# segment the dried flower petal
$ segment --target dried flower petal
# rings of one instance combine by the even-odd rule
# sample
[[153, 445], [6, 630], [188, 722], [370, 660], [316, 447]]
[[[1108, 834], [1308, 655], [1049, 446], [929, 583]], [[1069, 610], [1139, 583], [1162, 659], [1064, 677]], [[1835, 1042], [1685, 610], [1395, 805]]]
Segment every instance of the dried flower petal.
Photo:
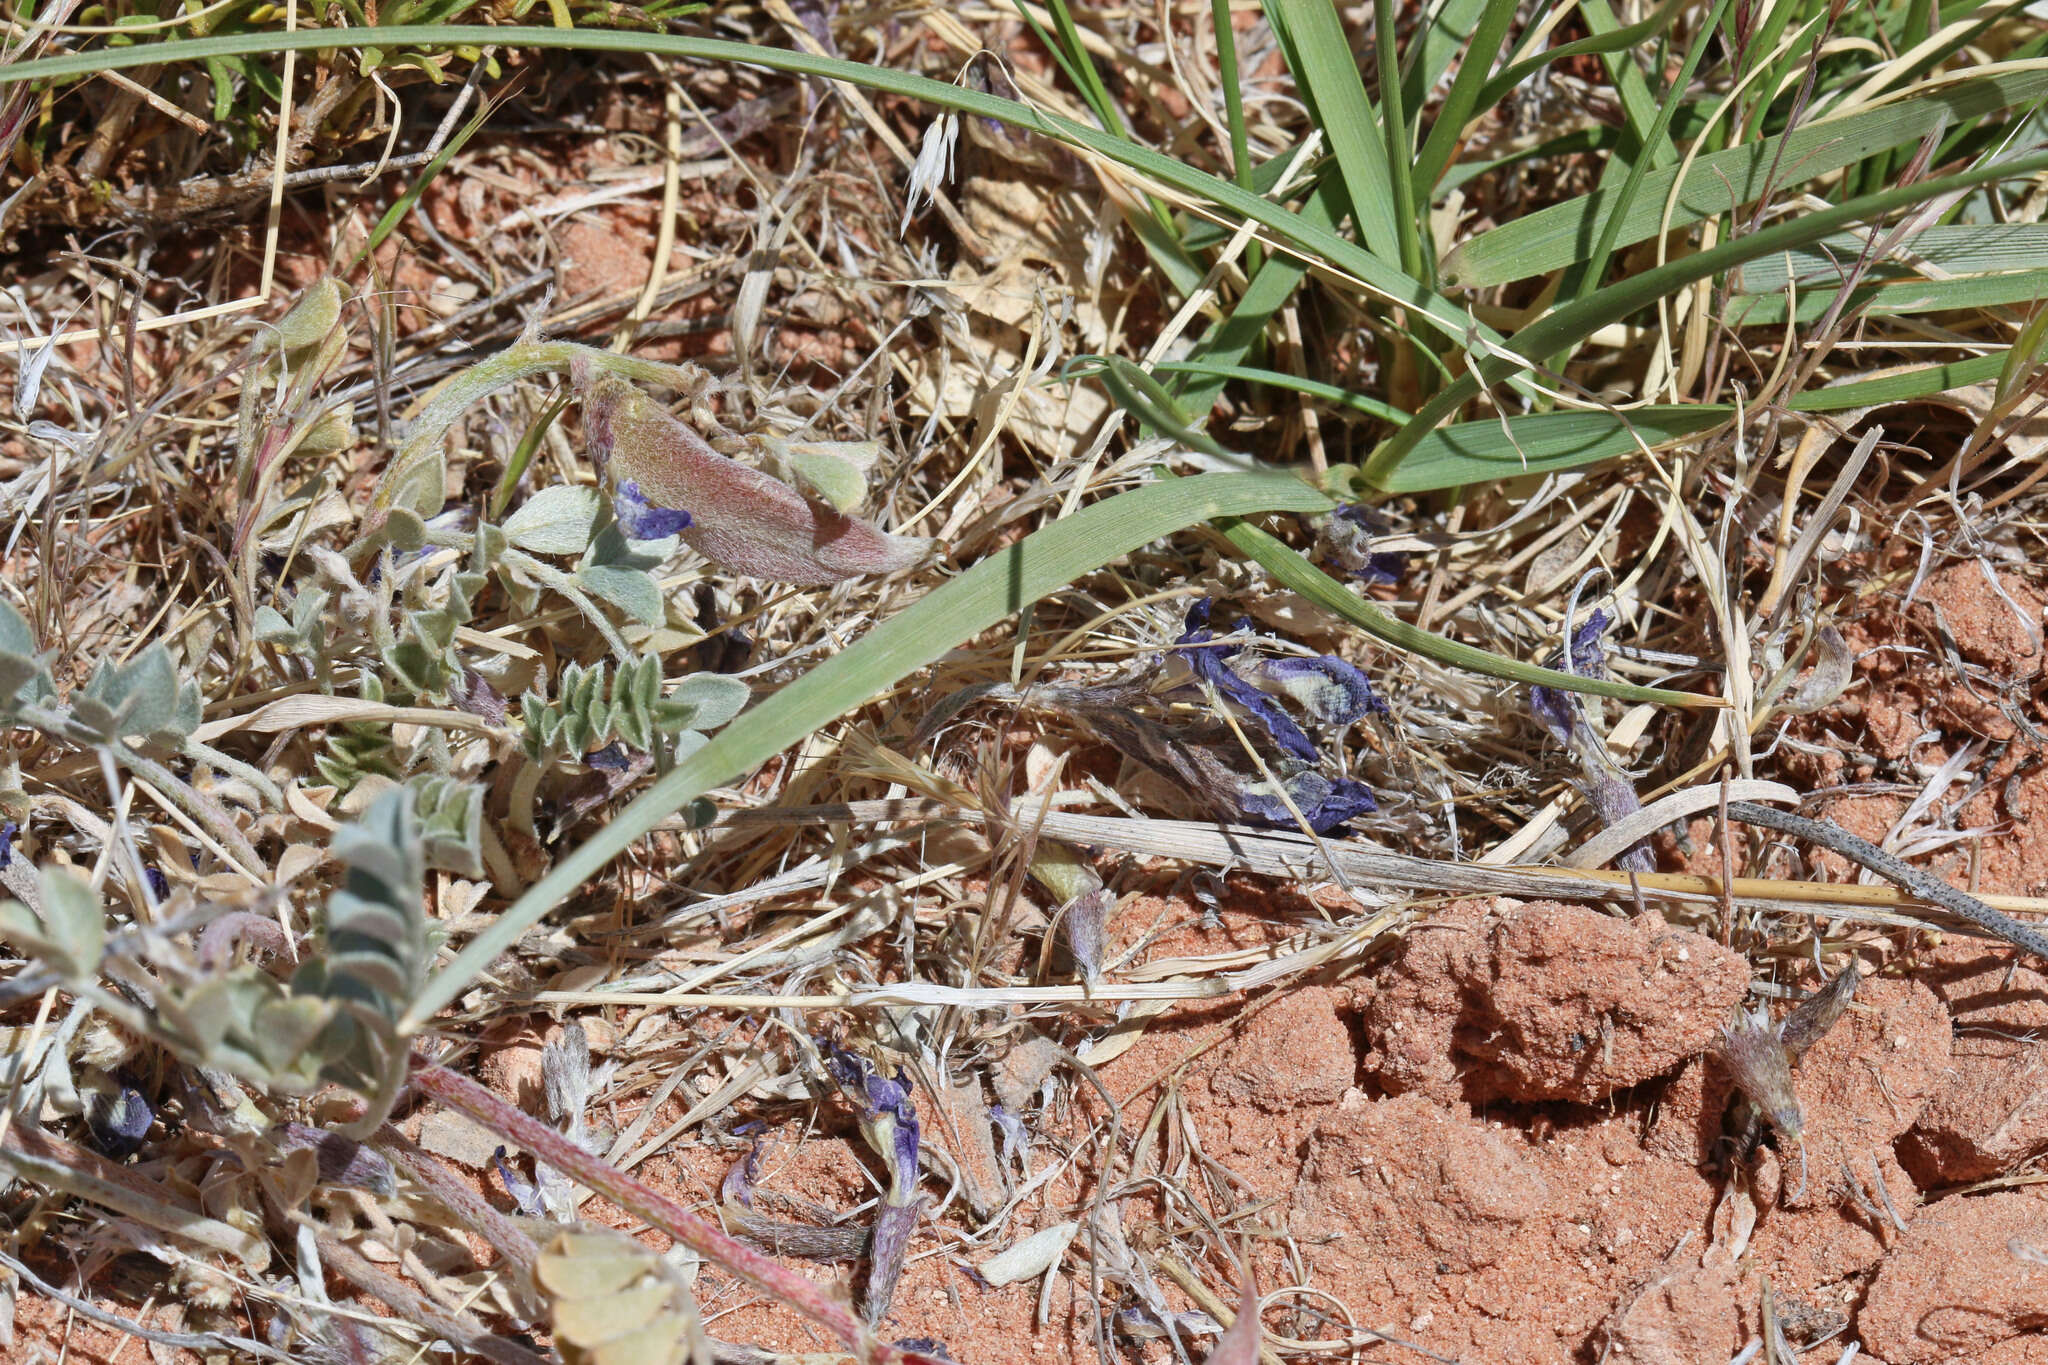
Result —
[[283, 1123], [271, 1132], [278, 1148], [283, 1153], [309, 1148], [316, 1153], [316, 1167], [319, 1183], [324, 1186], [361, 1189], [381, 1197], [388, 1197], [396, 1192], [395, 1174], [390, 1162], [374, 1150], [341, 1134], [297, 1123]]
[[[1289, 799], [1316, 834], [1325, 835], [1335, 832], [1350, 820], [1378, 809], [1373, 793], [1362, 784], [1348, 778], [1329, 779], [1311, 768], [1282, 779]], [[1299, 828], [1295, 816], [1266, 783], [1246, 784], [1239, 795], [1239, 807], [1248, 819], [1280, 828]]]
[[922, 1200], [915, 1199], [906, 1204], [883, 1203], [878, 1211], [869, 1244], [869, 1271], [863, 1305], [864, 1316], [870, 1324], [879, 1323], [888, 1312], [922, 1208]]
[[787, 484], [714, 451], [702, 438], [624, 380], [598, 374], [581, 376], [587, 428], [593, 455], [622, 490], [630, 486], [654, 508], [690, 508], [692, 523], [678, 533], [696, 551], [734, 571], [773, 581], [826, 586], [856, 576], [888, 573], [911, 567], [929, 552], [931, 541], [892, 535], [804, 496]]
[[[1612, 827], [1641, 810], [1640, 800], [1633, 786], [1608, 764], [1604, 754], [1592, 753], [1590, 746], [1580, 755], [1588, 777], [1581, 787], [1603, 827]], [[1655, 871], [1655, 856], [1646, 841], [1638, 840], [1614, 859], [1615, 865], [1622, 870], [1646, 874]]]
[[507, 1150], [504, 1146], [498, 1146], [492, 1155], [492, 1162], [507, 1192], [520, 1212], [530, 1217], [543, 1218], [547, 1216], [546, 1206], [538, 1187], [523, 1180], [514, 1173], [504, 1160]]
[[758, 1141], [750, 1145], [743, 1157], [730, 1169], [721, 1185], [721, 1198], [724, 1202], [735, 1203], [751, 1208], [753, 1203], [753, 1184], [758, 1179], [761, 1145]]
[[914, 1107], [909, 1100], [911, 1086], [906, 1072], [892, 1080], [873, 1070], [859, 1056], [826, 1037], [816, 1040], [836, 1081], [856, 1106], [863, 1133], [870, 1144], [889, 1164], [893, 1179], [889, 1202], [906, 1203], [916, 1184], [921, 1131]]
[[1352, 664], [1331, 654], [1311, 657], [1278, 657], [1263, 659], [1240, 670], [1255, 675], [1249, 680], [1275, 687], [1297, 703], [1317, 723], [1334, 729], [1348, 726], [1370, 714], [1388, 714], [1388, 708], [1364, 674]]
[[1828, 1033], [1849, 1007], [1862, 978], [1860, 965], [1852, 960], [1827, 984], [1799, 1002], [1779, 1027], [1780, 1038], [1791, 1061], [1795, 1063]]
[[1308, 736], [1273, 700], [1243, 679], [1226, 662], [1241, 650], [1239, 645], [1213, 643], [1215, 633], [1207, 628], [1212, 603], [1206, 598], [1197, 600], [1186, 613], [1184, 633], [1176, 640], [1181, 656], [1200, 679], [1258, 720], [1278, 747], [1307, 764], [1317, 762], [1321, 756]]
[[643, 542], [662, 540], [677, 536], [690, 527], [693, 518], [687, 510], [656, 506], [647, 500], [636, 481], [629, 479], [620, 484], [613, 496], [613, 508], [621, 532], [628, 540]]
[[1097, 887], [1074, 898], [1064, 909], [1064, 927], [1069, 948], [1086, 982], [1092, 986], [1100, 977], [1106, 915], [1117, 899], [1115, 893], [1105, 888]]
[[[1579, 724], [1578, 702], [1575, 695], [1542, 685], [1531, 685], [1530, 706], [1537, 718], [1560, 744], [1570, 745]], [[1586, 621], [1574, 630], [1570, 646], [1571, 663], [1568, 671], [1584, 677], [1605, 677], [1605, 652], [1599, 640], [1613, 620], [1604, 609], [1596, 609]], [[1543, 667], [1557, 669], [1564, 662], [1563, 650], [1544, 660]]]

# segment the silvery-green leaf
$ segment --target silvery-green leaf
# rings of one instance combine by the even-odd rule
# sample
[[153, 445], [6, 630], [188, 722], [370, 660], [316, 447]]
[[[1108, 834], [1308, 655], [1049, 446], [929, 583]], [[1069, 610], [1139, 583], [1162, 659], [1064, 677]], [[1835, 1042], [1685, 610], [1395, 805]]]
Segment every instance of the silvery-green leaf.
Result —
[[[119, 666], [103, 660], [81, 693], [80, 700], [98, 703], [102, 709], [91, 713], [75, 708], [75, 714], [108, 740], [131, 735], [182, 737], [198, 724], [198, 698], [192, 684], [181, 684], [167, 649], [159, 642], [147, 646], [127, 663]], [[183, 695], [187, 689], [193, 689], [190, 698]]]
[[578, 583], [592, 595], [618, 608], [640, 624], [652, 627], [661, 625], [665, 618], [665, 609], [661, 593], [653, 578], [644, 570], [604, 564], [590, 564], [579, 570], [575, 576]]
[[697, 731], [714, 729], [729, 722], [743, 710], [751, 699], [751, 690], [742, 680], [727, 675], [714, 673], [697, 673], [684, 678], [666, 699], [671, 706], [687, 706], [691, 710], [681, 721]]
[[468, 878], [482, 877], [481, 830], [484, 790], [480, 784], [465, 782], [429, 772], [407, 782], [414, 792], [425, 858], [430, 866], [440, 867]]
[[536, 555], [576, 555], [589, 546], [600, 509], [600, 496], [594, 487], [556, 486], [541, 490], [515, 510], [502, 526], [508, 543]]
[[710, 743], [709, 737], [698, 730], [684, 730], [677, 738], [673, 752], [673, 761], [679, 765]]
[[395, 1017], [423, 980], [428, 958], [422, 897], [424, 862], [410, 791], [402, 786], [380, 797], [359, 820], [336, 833], [331, 849], [349, 868], [343, 884], [329, 899], [327, 910], [327, 961], [330, 993], [374, 1004], [387, 1018]]
[[40, 871], [38, 881], [44, 934], [55, 953], [48, 965], [74, 980], [95, 976], [106, 939], [105, 914], [98, 895], [86, 881], [67, 869], [47, 866]]
[[32, 697], [44, 696], [50, 689], [44, 677], [34, 636], [26, 621], [10, 603], [0, 598], [0, 713], [25, 692]]
[[266, 605], [258, 608], [254, 617], [253, 632], [255, 640], [260, 643], [294, 643], [297, 639], [297, 633], [292, 623], [274, 608]]
[[286, 350], [295, 351], [324, 341], [337, 325], [345, 295], [341, 283], [330, 274], [315, 281], [277, 324], [276, 340]]
[[608, 521], [593, 537], [580, 565], [585, 568], [597, 565], [653, 570], [675, 554], [680, 542], [676, 537], [637, 541], [627, 539], [614, 521]]

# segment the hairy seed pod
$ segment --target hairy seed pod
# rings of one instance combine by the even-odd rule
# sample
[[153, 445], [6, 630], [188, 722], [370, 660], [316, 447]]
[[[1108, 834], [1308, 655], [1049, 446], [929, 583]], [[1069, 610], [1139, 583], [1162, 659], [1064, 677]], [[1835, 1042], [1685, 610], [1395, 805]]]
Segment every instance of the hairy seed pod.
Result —
[[892, 535], [802, 494], [784, 482], [716, 452], [705, 440], [623, 379], [593, 373], [584, 385], [583, 397], [591, 453], [617, 487], [629, 487], [644, 506], [689, 512], [689, 525], [675, 528], [687, 545], [730, 570], [773, 581], [814, 586], [910, 568], [927, 555], [932, 541]]

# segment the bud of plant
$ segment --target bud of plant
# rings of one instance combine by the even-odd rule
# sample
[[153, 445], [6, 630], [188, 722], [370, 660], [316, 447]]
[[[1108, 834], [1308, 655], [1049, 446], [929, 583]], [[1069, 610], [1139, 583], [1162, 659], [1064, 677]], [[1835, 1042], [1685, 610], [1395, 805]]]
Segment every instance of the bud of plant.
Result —
[[277, 324], [277, 337], [282, 350], [295, 351], [322, 341], [337, 326], [345, 296], [342, 284], [334, 276], [324, 276], [309, 287], [299, 300]]
[[617, 488], [629, 485], [647, 509], [688, 510], [692, 522], [679, 530], [684, 543], [726, 568], [763, 579], [803, 585], [829, 585], [853, 577], [894, 572], [915, 565], [931, 548], [928, 540], [894, 536], [803, 495], [786, 483], [716, 452], [701, 437], [625, 381], [609, 375], [590, 374], [582, 392], [592, 454]]

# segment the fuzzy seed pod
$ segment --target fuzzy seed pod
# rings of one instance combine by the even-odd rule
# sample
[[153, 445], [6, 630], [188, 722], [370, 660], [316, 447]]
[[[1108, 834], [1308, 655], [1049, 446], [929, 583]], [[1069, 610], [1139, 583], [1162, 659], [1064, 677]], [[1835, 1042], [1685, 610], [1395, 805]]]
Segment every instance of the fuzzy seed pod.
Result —
[[818, 501], [812, 501], [784, 482], [716, 452], [697, 434], [627, 382], [608, 374], [581, 376], [588, 434], [593, 456], [616, 487], [629, 488], [644, 507], [689, 512], [689, 525], [676, 528], [685, 544], [730, 570], [773, 581], [805, 585], [828, 585], [859, 576], [885, 574], [914, 566], [929, 552], [931, 541], [891, 535]]

